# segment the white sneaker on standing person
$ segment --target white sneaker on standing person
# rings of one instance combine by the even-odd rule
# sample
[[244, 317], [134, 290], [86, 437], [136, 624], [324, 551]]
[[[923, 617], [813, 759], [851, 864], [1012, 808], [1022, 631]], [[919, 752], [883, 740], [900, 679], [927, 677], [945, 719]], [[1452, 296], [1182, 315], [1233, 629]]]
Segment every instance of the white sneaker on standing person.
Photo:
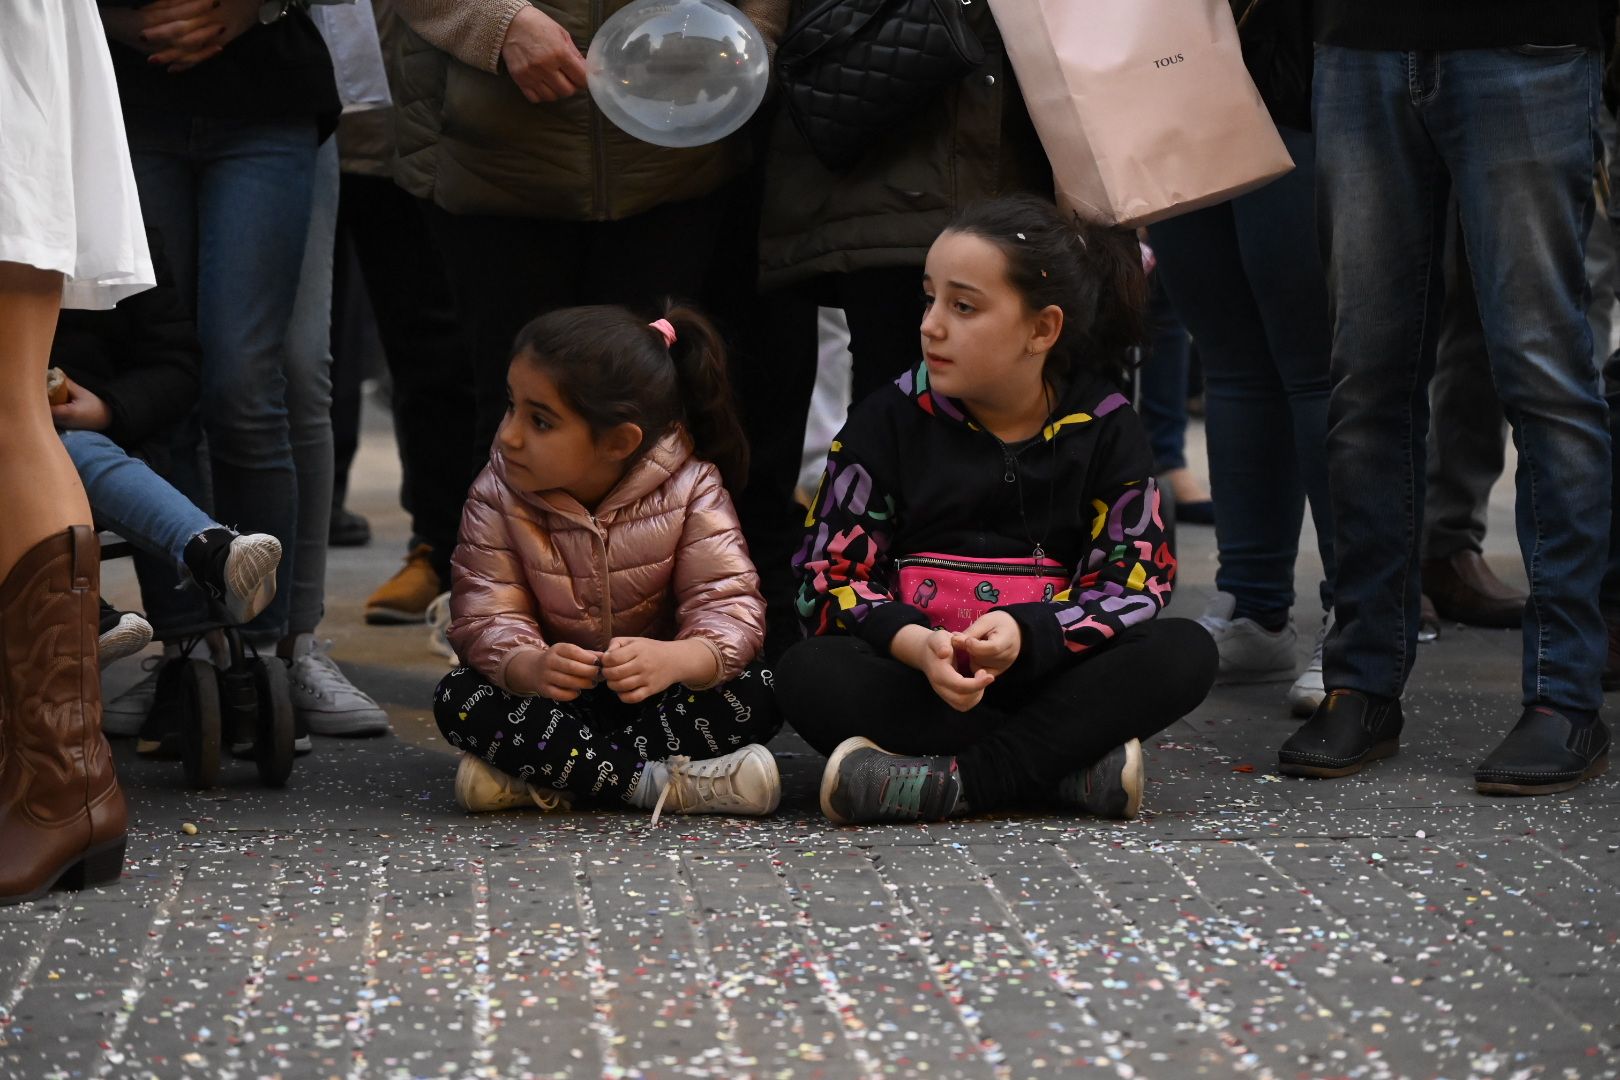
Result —
[[360, 737], [388, 734], [390, 726], [386, 712], [367, 695], [355, 687], [330, 655], [331, 640], [319, 641], [313, 633], [298, 634], [293, 647], [290, 668], [292, 699], [295, 714], [310, 733], [327, 736]]

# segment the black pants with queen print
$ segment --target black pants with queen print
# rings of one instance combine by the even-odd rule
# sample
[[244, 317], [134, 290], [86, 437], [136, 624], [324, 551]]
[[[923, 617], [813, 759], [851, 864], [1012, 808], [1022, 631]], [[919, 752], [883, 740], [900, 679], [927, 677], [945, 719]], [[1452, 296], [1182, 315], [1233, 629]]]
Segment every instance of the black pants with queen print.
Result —
[[537, 786], [569, 792], [579, 800], [616, 798], [626, 802], [634, 792], [643, 763], [680, 755], [699, 760], [721, 756], [751, 743], [766, 743], [782, 726], [769, 671], [751, 664], [734, 681], [705, 690], [692, 690], [679, 684], [645, 701], [627, 705], [602, 684], [567, 702], [510, 694], [498, 688], [472, 668], [458, 666], [439, 683], [433, 704], [438, 727], [452, 746], [478, 756], [494, 768]]

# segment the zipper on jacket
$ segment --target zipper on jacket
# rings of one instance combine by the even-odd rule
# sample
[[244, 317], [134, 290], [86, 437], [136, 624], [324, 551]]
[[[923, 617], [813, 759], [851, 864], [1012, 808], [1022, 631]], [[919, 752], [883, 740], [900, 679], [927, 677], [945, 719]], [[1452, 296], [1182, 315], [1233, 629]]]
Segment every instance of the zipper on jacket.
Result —
[[1017, 459], [1028, 446], [1023, 447], [1015, 454], [1003, 439], [986, 430], [986, 434], [996, 441], [1002, 453], [1004, 468], [1003, 482], [1011, 484], [1017, 481]]
[[611, 573], [608, 559], [606, 534], [599, 520], [594, 513], [587, 512], [598, 544], [602, 574], [601, 586], [602, 592], [602, 613], [601, 618], [608, 640], [613, 638], [612, 627]]

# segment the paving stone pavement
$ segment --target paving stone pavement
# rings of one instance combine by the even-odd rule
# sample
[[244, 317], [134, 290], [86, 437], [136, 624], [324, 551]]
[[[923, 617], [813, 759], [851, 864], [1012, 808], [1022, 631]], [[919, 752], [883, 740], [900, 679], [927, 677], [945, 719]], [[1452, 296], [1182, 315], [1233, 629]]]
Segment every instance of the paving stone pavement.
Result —
[[[929, 827], [834, 828], [815, 811], [819, 759], [792, 734], [777, 739], [787, 796], [773, 819], [667, 818], [655, 831], [639, 813], [461, 815], [452, 797], [453, 759], [427, 720], [427, 693], [440, 673], [417, 628], [362, 628], [358, 605], [403, 549], [405, 524], [390, 503], [398, 475], [384, 431], [367, 436], [350, 506], [372, 515], [380, 537], [369, 550], [335, 552], [328, 628], [345, 668], [389, 707], [398, 738], [318, 742], [283, 792], [256, 788], [251, 765], [232, 766], [217, 790], [187, 791], [175, 766], [117, 754], [135, 822], [122, 884], [0, 910], [0, 1077], [919, 1076], [1013, 1078], [1095, 1070], [1118, 1077], [1619, 1077], [1620, 785], [1606, 777], [1563, 797], [1493, 801], [1472, 792], [1471, 768], [1516, 716], [1518, 634], [1451, 627], [1422, 654], [1408, 699], [1408, 736], [1399, 756], [1342, 782], [1305, 782], [1275, 776], [1275, 747], [1292, 728], [1279, 684], [1221, 689], [1149, 747], [1146, 813], [1133, 823], [1027, 813]], [[1182, 529], [1180, 615], [1196, 614], [1210, 593], [1214, 555], [1208, 530]], [[1502, 491], [1493, 508], [1491, 561], [1505, 577], [1520, 580]], [[134, 600], [126, 570], [110, 565], [108, 594]], [[108, 673], [111, 693], [141, 675], [130, 663]], [[1302, 659], [1318, 615], [1301, 603]], [[1301, 559], [1301, 596], [1314, 595], [1310, 556]]]

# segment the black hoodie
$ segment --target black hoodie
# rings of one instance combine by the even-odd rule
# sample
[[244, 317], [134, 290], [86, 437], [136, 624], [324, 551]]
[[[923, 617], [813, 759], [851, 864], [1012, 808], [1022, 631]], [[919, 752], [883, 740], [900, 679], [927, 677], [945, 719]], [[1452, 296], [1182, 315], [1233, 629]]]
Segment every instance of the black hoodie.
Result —
[[1049, 601], [1003, 607], [1019, 623], [1022, 639], [1020, 654], [1007, 676], [1022, 679], [1045, 675], [1067, 657], [1104, 644], [1125, 628], [1152, 618], [1169, 602], [1176, 565], [1168, 547], [1149, 447], [1139, 420], [1124, 396], [1102, 379], [1083, 376], [1070, 382], [1044, 431], [1024, 444], [1010, 447], [971, 419], [958, 401], [931, 392], [925, 364], [857, 404], [835, 442], [807, 522], [807, 536], [793, 564], [803, 577], [797, 606], [811, 634], [854, 633], [886, 656], [894, 636], [904, 625], [930, 626], [924, 612], [895, 598], [896, 560], [922, 551], [974, 558], [1033, 558], [1037, 549], [1067, 567], [1072, 586]]

